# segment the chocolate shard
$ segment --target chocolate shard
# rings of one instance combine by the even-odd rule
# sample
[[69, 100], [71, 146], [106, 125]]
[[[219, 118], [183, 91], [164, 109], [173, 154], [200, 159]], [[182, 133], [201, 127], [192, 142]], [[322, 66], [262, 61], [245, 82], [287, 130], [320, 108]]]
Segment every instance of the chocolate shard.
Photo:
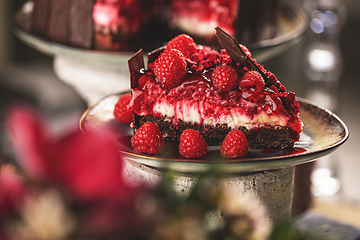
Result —
[[67, 44], [68, 28], [68, 17], [69, 1], [71, 0], [52, 0], [51, 6], [50, 9], [50, 16], [47, 28], [47, 36], [50, 40], [63, 44]]
[[156, 49], [148, 53], [148, 63], [154, 62], [160, 55], [164, 50], [165, 50], [166, 46], [162, 46], [162, 47]]
[[135, 88], [137, 85], [137, 80], [139, 76], [138, 75], [140, 74], [140, 70], [144, 69], [145, 68], [143, 50], [141, 49], [131, 57], [128, 61], [129, 70], [130, 72], [131, 88]]
[[32, 31], [33, 33], [42, 37], [46, 37], [47, 31], [47, 27], [49, 12], [50, 4], [51, 4], [50, 0], [34, 0], [34, 6], [32, 24]]
[[233, 61], [242, 65], [243, 66], [247, 66], [249, 69], [257, 71], [261, 74], [264, 80], [266, 85], [268, 86], [272, 85], [272, 83], [269, 79], [267, 75], [258, 67], [256, 63], [253, 62], [251, 58], [246, 55], [239, 45], [235, 38], [230, 35], [222, 29], [218, 27], [215, 28], [215, 33], [220, 43], [230, 56], [232, 60]]
[[68, 43], [70, 46], [88, 49], [91, 49], [93, 46], [94, 26], [92, 18], [93, 10], [94, 0], [70, 0], [69, 3], [69, 32]]

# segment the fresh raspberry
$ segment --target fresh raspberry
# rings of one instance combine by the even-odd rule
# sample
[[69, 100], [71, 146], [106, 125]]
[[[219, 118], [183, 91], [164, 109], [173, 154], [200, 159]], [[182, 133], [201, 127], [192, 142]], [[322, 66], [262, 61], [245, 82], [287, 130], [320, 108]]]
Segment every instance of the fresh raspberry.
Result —
[[244, 133], [242, 131], [238, 130], [233, 130], [228, 133], [223, 142], [220, 148], [220, 152], [223, 157], [231, 158], [242, 157], [246, 157], [248, 153], [248, 149], [249, 145]]
[[116, 120], [122, 123], [129, 124], [132, 122], [133, 122], [134, 118], [133, 113], [128, 106], [130, 102], [132, 97], [131, 94], [125, 94], [121, 96], [115, 106], [113, 113]]
[[180, 51], [184, 56], [186, 58], [190, 57], [196, 50], [196, 45], [193, 39], [189, 36], [185, 34], [180, 34], [182, 35], [179, 35], [173, 39], [166, 45], [166, 49], [176, 49]]
[[229, 66], [217, 66], [213, 71], [211, 75], [211, 79], [213, 83], [214, 89], [220, 92], [225, 92], [230, 90], [234, 88], [237, 84], [238, 80], [238, 76], [237, 72], [233, 67]]
[[184, 55], [178, 50], [174, 49], [170, 49], [164, 51], [155, 61], [152, 67], [153, 72], [162, 85], [162, 87], [166, 89], [170, 89], [177, 86], [181, 84], [185, 77], [187, 73], [187, 66]]
[[162, 135], [157, 125], [154, 124], [150, 122], [147, 122], [144, 124], [137, 130], [136, 131], [134, 135], [131, 139], [131, 144], [134, 150], [139, 153], [157, 154], [161, 152], [164, 146], [164, 140]]
[[182, 132], [182, 133], [180, 137], [179, 149], [179, 153], [183, 156], [187, 158], [201, 158], [206, 156], [207, 154], [207, 145], [203, 138], [199, 133], [198, 131], [191, 129], [187, 129]]
[[258, 94], [262, 92], [263, 91], [265, 87], [265, 83], [263, 78], [259, 72], [255, 71], [248, 71], [240, 78], [239, 83], [239, 88], [242, 89], [249, 89]]

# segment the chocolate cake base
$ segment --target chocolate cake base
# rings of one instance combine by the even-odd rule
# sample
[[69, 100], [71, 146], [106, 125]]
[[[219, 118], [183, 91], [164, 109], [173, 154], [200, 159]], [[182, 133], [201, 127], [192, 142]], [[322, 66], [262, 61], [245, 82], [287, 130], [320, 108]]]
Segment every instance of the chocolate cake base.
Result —
[[[147, 122], [151, 122], [157, 125], [162, 133], [165, 139], [179, 141], [182, 131], [190, 128], [198, 131], [203, 137], [206, 143], [210, 146], [220, 145], [227, 134], [229, 132], [233, 129], [224, 124], [218, 124], [214, 126], [185, 122], [180, 120], [177, 124], [173, 124], [172, 118], [163, 117], [143, 116], [139, 116], [135, 114], [135, 128], [137, 129], [145, 123]], [[249, 143], [249, 147], [254, 149], [273, 148], [284, 148], [293, 146], [294, 142], [293, 139], [295, 132], [290, 128], [282, 126], [277, 126], [273, 127], [260, 127], [256, 129], [248, 129], [242, 126], [239, 130], [243, 131]]]

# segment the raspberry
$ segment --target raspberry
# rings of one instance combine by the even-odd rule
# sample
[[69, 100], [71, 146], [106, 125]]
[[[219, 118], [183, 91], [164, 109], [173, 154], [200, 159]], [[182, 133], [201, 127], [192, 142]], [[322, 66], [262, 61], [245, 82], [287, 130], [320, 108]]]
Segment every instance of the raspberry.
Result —
[[222, 156], [229, 158], [244, 157], [246, 157], [248, 153], [248, 149], [249, 145], [248, 146], [248, 141], [245, 136], [245, 135], [242, 131], [238, 130], [233, 130], [228, 133], [223, 142], [220, 148], [220, 152]]
[[238, 76], [237, 72], [233, 67], [229, 66], [217, 66], [214, 70], [211, 75], [211, 79], [213, 83], [214, 89], [220, 92], [224, 92], [233, 89], [235, 85], [236, 85], [238, 80]]
[[179, 149], [179, 153], [183, 156], [187, 158], [201, 158], [206, 156], [207, 154], [207, 145], [203, 138], [199, 133], [198, 131], [191, 129], [187, 129], [182, 132], [182, 133], [180, 137]]
[[116, 120], [122, 123], [130, 124], [134, 119], [132, 111], [130, 110], [128, 106], [130, 102], [132, 97], [131, 94], [125, 94], [121, 96], [115, 106], [113, 113]]
[[180, 51], [184, 56], [186, 58], [190, 57], [196, 50], [196, 45], [193, 39], [189, 36], [185, 34], [180, 34], [182, 35], [179, 35], [173, 39], [166, 45], [166, 49], [176, 49]]
[[138, 130], [136, 130], [135, 134], [131, 139], [131, 144], [134, 150], [139, 153], [157, 154], [161, 152], [164, 146], [164, 140], [162, 135], [157, 125], [154, 124], [150, 122], [146, 122], [145, 124], [141, 126]]
[[255, 71], [248, 71], [240, 78], [239, 83], [239, 88], [242, 89], [249, 89], [255, 93], [259, 94], [260, 93], [264, 90], [265, 86], [265, 83], [263, 78], [259, 72]]
[[152, 69], [156, 77], [161, 83], [163, 88], [168, 89], [168, 90], [181, 84], [185, 77], [187, 73], [187, 65], [185, 59], [183, 55], [179, 50], [174, 49], [170, 49], [164, 51], [155, 61], [152, 67]]

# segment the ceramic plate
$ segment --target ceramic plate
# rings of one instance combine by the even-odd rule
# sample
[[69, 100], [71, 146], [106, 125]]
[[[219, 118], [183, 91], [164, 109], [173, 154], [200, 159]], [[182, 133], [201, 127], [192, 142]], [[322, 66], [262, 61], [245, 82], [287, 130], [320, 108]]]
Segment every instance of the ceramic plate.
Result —
[[[17, 36], [27, 44], [45, 54], [52, 56], [59, 54], [84, 59], [88, 61], [100, 61], [109, 64], [116, 64], [125, 60], [127, 61], [135, 52], [116, 52], [89, 50], [76, 48], [60, 44], [35, 35], [30, 32], [32, 19], [32, 1], [28, 1], [15, 13], [12, 24], [12, 29], [16, 36]], [[276, 37], [249, 44], [246, 45], [252, 52], [253, 57], [259, 62], [264, 61], [274, 55], [279, 53], [288, 48], [289, 45], [295, 43], [308, 27], [307, 17], [301, 9], [294, 4], [286, 0], [280, 8], [279, 20], [279, 24], [277, 28], [278, 32]], [[169, 40], [170, 39], [163, 39], [156, 47]]]
[[151, 167], [164, 168], [182, 172], [197, 172], [208, 171], [212, 169], [223, 172], [252, 172], [289, 167], [308, 162], [313, 161], [334, 151], [347, 140], [349, 133], [347, 127], [340, 118], [330, 111], [319, 106], [304, 99], [298, 98], [300, 106], [300, 117], [304, 125], [300, 139], [293, 148], [285, 149], [281, 150], [277, 149], [250, 149], [248, 157], [244, 158], [230, 159], [223, 158], [220, 154], [219, 147], [208, 147], [209, 152], [206, 159], [187, 159], [180, 156], [175, 142], [166, 141], [165, 153], [156, 156], [136, 153], [130, 145], [130, 141], [133, 131], [128, 125], [119, 123], [114, 119], [113, 112], [114, 107], [121, 94], [114, 94], [106, 97], [88, 109], [83, 115], [80, 121], [80, 126], [83, 130], [93, 127], [100, 127], [104, 124], [110, 124], [115, 132], [119, 140], [119, 147], [120, 151], [127, 159], [136, 161]]

